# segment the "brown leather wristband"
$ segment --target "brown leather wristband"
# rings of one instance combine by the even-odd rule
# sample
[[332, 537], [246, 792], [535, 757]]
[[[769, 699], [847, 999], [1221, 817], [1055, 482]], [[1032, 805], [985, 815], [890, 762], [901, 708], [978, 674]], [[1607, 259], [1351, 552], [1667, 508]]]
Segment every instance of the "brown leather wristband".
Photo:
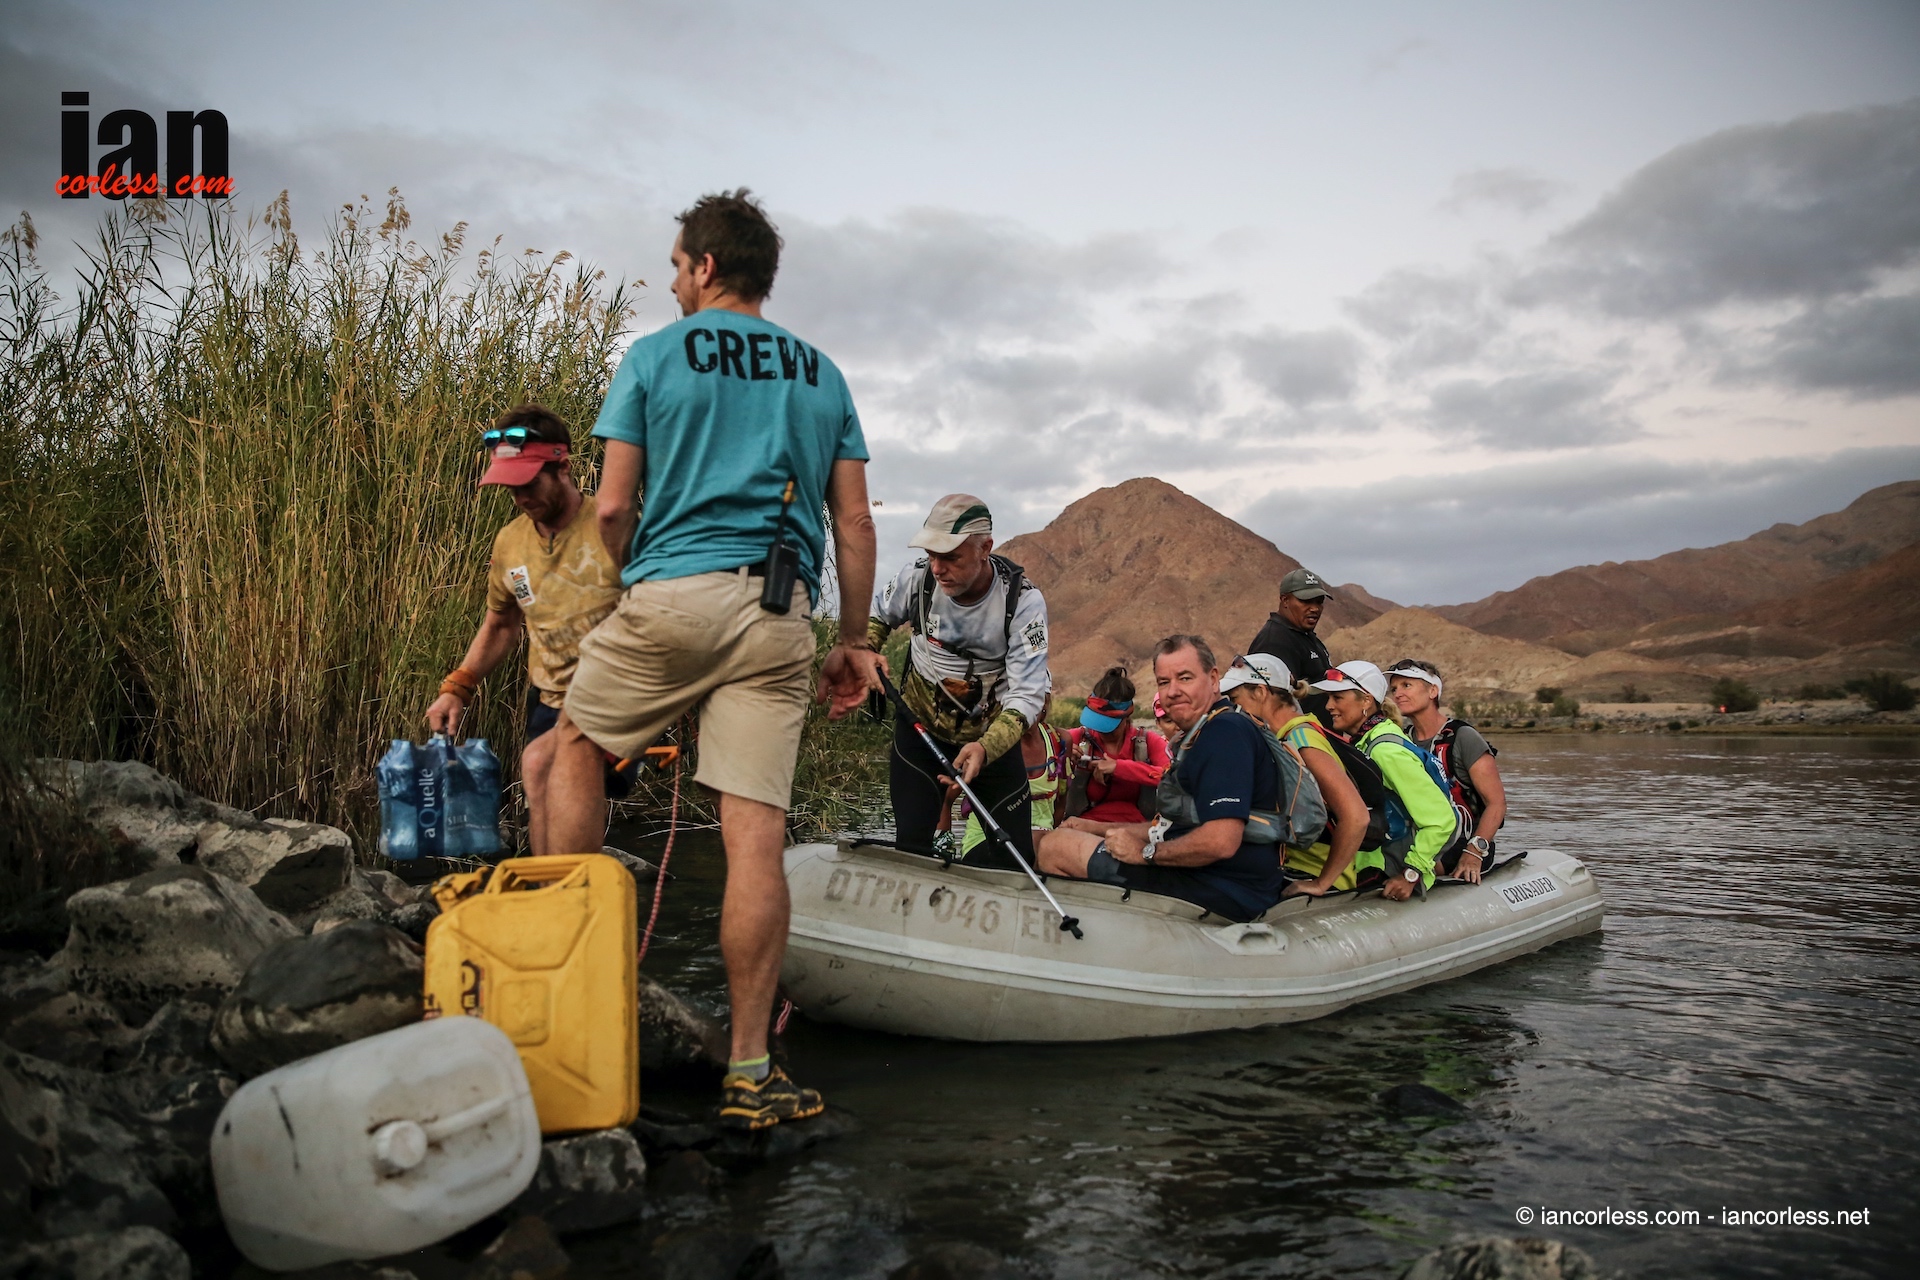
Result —
[[452, 694], [465, 701], [472, 701], [478, 691], [479, 681], [463, 668], [457, 668], [446, 676], [440, 684], [438, 692], [442, 695]]

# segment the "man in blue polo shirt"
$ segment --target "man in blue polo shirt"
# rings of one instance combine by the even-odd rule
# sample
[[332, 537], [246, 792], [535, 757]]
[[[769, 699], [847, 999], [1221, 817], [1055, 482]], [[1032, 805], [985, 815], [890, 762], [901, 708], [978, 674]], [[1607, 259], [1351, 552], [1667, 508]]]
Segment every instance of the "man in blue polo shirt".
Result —
[[1160, 642], [1153, 660], [1158, 702], [1181, 732], [1170, 775], [1193, 804], [1191, 815], [1157, 835], [1148, 824], [1118, 825], [1101, 835], [1064, 829], [1046, 833], [1039, 853], [1041, 869], [1052, 874], [1099, 881], [1186, 900], [1230, 921], [1252, 920], [1279, 901], [1284, 884], [1278, 847], [1245, 840], [1246, 823], [1253, 811], [1279, 809], [1280, 774], [1257, 724], [1219, 693], [1219, 668], [1209, 645], [1197, 635], [1173, 635]]
[[[586, 740], [620, 757], [636, 756], [690, 710], [700, 715], [697, 781], [718, 793], [728, 869], [720, 929], [731, 1003], [732, 1061], [722, 1087], [721, 1122], [750, 1131], [816, 1114], [825, 1107], [818, 1092], [797, 1086], [767, 1058], [767, 1030], [788, 932], [789, 902], [783, 863], [785, 824], [815, 650], [810, 617], [824, 553], [823, 504], [832, 512], [843, 622], [825, 679], [837, 711], [858, 702], [876, 678], [865, 623], [875, 564], [875, 538], [865, 485], [866, 446], [845, 380], [824, 354], [760, 315], [776, 274], [782, 241], [745, 189], [703, 198], [679, 217], [673, 292], [686, 318], [631, 345], [613, 381], [592, 434], [606, 441], [597, 508], [598, 530], [627, 588], [613, 613], [580, 642], [581, 656], [557, 730], [562, 748], [550, 785], [549, 847], [558, 852], [600, 848], [605, 816], [575, 745]], [[789, 593], [767, 591], [771, 546], [791, 547], [798, 569]], [[644, 512], [636, 519], [635, 498], [644, 487]]]

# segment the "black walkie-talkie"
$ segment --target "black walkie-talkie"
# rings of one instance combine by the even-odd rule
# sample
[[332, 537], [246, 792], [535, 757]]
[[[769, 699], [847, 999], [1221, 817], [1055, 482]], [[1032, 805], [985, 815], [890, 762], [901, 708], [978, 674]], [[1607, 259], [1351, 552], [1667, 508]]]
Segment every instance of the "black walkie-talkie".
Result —
[[799, 568], [799, 550], [785, 540], [789, 509], [794, 497], [796, 480], [790, 478], [785, 488], [773, 542], [769, 547], [764, 567], [764, 579], [760, 605], [764, 610], [781, 615], [788, 614]]

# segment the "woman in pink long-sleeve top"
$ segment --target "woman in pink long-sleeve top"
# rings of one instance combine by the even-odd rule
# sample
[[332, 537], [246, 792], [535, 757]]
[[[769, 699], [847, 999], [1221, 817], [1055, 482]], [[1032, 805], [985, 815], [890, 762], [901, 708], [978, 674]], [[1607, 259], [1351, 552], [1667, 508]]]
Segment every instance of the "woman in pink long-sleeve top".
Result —
[[1171, 760], [1165, 738], [1157, 730], [1136, 728], [1131, 720], [1136, 689], [1123, 667], [1111, 667], [1095, 685], [1077, 726], [1068, 735], [1068, 751], [1075, 770], [1067, 801], [1069, 816], [1061, 825], [1100, 833], [1115, 825], [1150, 821], [1157, 811], [1154, 793]]

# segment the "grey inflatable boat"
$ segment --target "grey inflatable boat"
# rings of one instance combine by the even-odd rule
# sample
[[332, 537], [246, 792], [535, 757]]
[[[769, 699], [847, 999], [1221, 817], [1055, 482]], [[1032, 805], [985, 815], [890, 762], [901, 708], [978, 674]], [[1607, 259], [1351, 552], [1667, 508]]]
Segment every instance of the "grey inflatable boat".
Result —
[[1604, 907], [1595, 879], [1581, 860], [1540, 849], [1498, 864], [1478, 885], [1442, 881], [1422, 900], [1394, 903], [1374, 892], [1287, 900], [1253, 923], [1226, 923], [1183, 901], [1091, 883], [1051, 878], [1047, 885], [1084, 930], [1078, 939], [1058, 929], [1059, 918], [1023, 873], [944, 864], [882, 845], [846, 840], [790, 847], [785, 859], [794, 912], [782, 981], [788, 995], [813, 1018], [895, 1033], [973, 1041], [1105, 1040], [1174, 1035], [1313, 1019], [1359, 1003], [1470, 973], [1601, 928]]

